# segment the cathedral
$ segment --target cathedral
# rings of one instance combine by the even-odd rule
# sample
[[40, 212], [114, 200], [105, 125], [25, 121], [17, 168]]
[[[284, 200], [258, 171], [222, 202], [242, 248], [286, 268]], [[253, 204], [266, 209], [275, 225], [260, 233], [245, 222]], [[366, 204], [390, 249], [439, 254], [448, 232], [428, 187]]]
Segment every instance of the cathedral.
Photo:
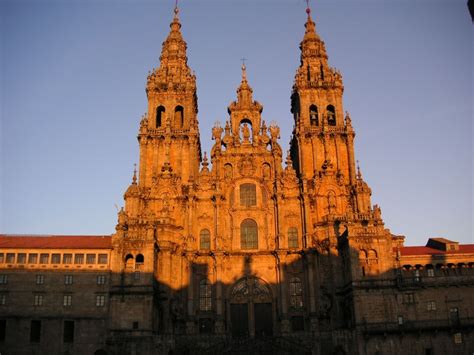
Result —
[[281, 131], [275, 123], [267, 124], [262, 117], [263, 105], [255, 99], [244, 63], [235, 100], [229, 104], [226, 123], [212, 127], [213, 148], [208, 155], [201, 152], [195, 75], [187, 63], [187, 46], [182, 34], [177, 7], [167, 37], [163, 43], [159, 66], [146, 77], [148, 108], [138, 127], [139, 165], [124, 195], [124, 207], [119, 211], [115, 234], [108, 236], [0, 236], [0, 352], [8, 354], [280, 354], [471, 354], [474, 350], [474, 268], [474, 245], [464, 245], [442, 238], [430, 238], [426, 246], [404, 247], [404, 236], [393, 235], [384, 225], [380, 207], [371, 203], [371, 189], [364, 180], [354, 155], [354, 131], [349, 113], [343, 107], [343, 78], [339, 71], [330, 66], [324, 42], [318, 34], [309, 7], [289, 104], [294, 123], [289, 152], [283, 152], [279, 142]]

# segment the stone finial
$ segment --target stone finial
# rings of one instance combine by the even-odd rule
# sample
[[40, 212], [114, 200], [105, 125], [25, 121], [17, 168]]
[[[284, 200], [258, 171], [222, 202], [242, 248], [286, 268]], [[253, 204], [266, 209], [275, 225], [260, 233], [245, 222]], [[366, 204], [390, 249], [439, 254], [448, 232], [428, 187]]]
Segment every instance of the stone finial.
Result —
[[132, 180], [132, 184], [136, 185], [137, 183], [137, 175], [136, 162], [134, 165], [134, 171]]
[[357, 178], [358, 180], [362, 180], [362, 176], [359, 163], [359, 160], [357, 160]]
[[208, 165], [209, 165], [207, 156], [207, 152], [204, 152], [204, 155], [202, 163], [202, 172], [207, 172], [205, 173], [209, 172], [209, 170]]
[[352, 126], [351, 122], [352, 122], [348, 111], [346, 111], [345, 114], [345, 122], [346, 126]]

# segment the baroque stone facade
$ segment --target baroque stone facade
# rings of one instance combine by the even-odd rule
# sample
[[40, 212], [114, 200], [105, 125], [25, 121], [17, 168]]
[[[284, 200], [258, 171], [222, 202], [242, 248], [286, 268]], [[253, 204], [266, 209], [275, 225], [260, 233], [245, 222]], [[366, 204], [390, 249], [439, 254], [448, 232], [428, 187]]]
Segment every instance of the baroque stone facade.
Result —
[[229, 117], [223, 128], [217, 123], [212, 130], [214, 144], [209, 157], [201, 152], [197, 111], [196, 78], [187, 64], [186, 46], [176, 8], [169, 35], [163, 44], [159, 66], [147, 78], [148, 111], [139, 126], [140, 165], [124, 195], [125, 206], [119, 213], [115, 233], [110, 237], [0, 237], [0, 351], [8, 353], [130, 354], [219, 353], [397, 354], [403, 351], [412, 354], [466, 354], [473, 351], [473, 245], [462, 245], [440, 238], [432, 238], [426, 247], [403, 247], [404, 237], [394, 235], [384, 226], [380, 207], [371, 203], [371, 191], [354, 161], [354, 130], [349, 113], [344, 111], [342, 75], [329, 65], [325, 45], [317, 33], [308, 8], [300, 59], [290, 100], [294, 126], [289, 153], [284, 155], [279, 144], [280, 127], [262, 120], [263, 105], [254, 99], [244, 66], [236, 100], [228, 106]]

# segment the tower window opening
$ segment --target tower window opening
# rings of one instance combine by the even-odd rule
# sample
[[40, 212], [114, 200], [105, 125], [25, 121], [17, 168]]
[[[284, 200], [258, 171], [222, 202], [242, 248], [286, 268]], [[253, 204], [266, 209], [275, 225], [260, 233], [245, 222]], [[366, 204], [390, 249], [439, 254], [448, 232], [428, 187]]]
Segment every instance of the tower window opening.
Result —
[[200, 249], [203, 250], [209, 250], [210, 248], [210, 233], [208, 229], [203, 229], [200, 233]]
[[241, 224], [241, 249], [258, 249], [258, 231], [257, 224], [254, 220], [250, 219], [245, 219]]
[[136, 257], [136, 264], [143, 264], [144, 262], [144, 256], [142, 254], [138, 254]]
[[313, 105], [311, 105], [309, 110], [310, 120], [310, 125], [313, 126], [318, 126], [319, 124], [318, 115], [318, 111], [317, 106]]
[[163, 106], [159, 106], [157, 109], [156, 116], [156, 128], [160, 128], [162, 126], [165, 115], [164, 115], [166, 110], [165, 109]]
[[128, 254], [127, 256], [126, 254], [125, 260], [125, 264], [126, 268], [133, 268], [134, 264], [134, 258], [132, 254]]
[[336, 118], [335, 107], [332, 105], [328, 105], [327, 108], [327, 117], [328, 125], [333, 126], [337, 125], [336, 124]]
[[184, 110], [182, 106], [176, 106], [175, 111], [175, 126], [178, 127], [182, 128], [184, 124]]

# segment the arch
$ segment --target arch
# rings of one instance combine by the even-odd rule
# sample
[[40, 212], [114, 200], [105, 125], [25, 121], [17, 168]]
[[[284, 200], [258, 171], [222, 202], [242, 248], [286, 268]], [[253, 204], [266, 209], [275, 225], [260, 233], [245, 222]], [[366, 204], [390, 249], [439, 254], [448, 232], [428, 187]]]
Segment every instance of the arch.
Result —
[[208, 279], [202, 279], [199, 284], [199, 307], [200, 311], [211, 311], [212, 307], [212, 286]]
[[258, 228], [257, 224], [254, 220], [250, 219], [246, 219], [242, 221], [240, 228], [241, 240], [241, 249], [258, 249]]
[[368, 263], [371, 264], [376, 264], [378, 261], [378, 256], [377, 252], [373, 249], [370, 249], [367, 254]]
[[203, 250], [210, 250], [210, 241], [211, 243], [210, 236], [210, 231], [207, 229], [202, 229], [200, 233], [200, 249]]
[[303, 308], [303, 294], [302, 283], [301, 279], [297, 277], [290, 278], [289, 287], [290, 303], [290, 307], [295, 309], [299, 309]]
[[182, 128], [184, 125], [184, 110], [182, 106], [178, 105], [177, 107], [176, 105], [174, 117], [175, 126], [178, 127]]
[[328, 105], [327, 108], [327, 119], [328, 125], [333, 126], [337, 125], [336, 124], [336, 116], [335, 107], [332, 105]]
[[133, 268], [134, 264], [134, 258], [132, 254], [127, 254], [125, 257], [125, 267], [128, 268]]
[[361, 249], [360, 251], [359, 249], [359, 261], [365, 263], [366, 263], [367, 257], [367, 252], [365, 250]]
[[311, 105], [309, 109], [310, 125], [313, 126], [318, 126], [319, 124], [318, 110], [317, 106], [313, 104], [314, 105]]
[[165, 117], [165, 114], [166, 110], [164, 106], [158, 106], [156, 112], [156, 123], [155, 127], [159, 129], [162, 125]]
[[299, 247], [298, 238], [298, 231], [296, 227], [290, 227], [288, 230], [288, 248], [293, 249], [295, 249]]
[[143, 264], [144, 262], [144, 256], [142, 254], [138, 254], [136, 257], [136, 264]]
[[240, 185], [240, 204], [243, 206], [247, 207], [252, 206], [256, 206], [256, 185], [251, 183], [245, 183]]

